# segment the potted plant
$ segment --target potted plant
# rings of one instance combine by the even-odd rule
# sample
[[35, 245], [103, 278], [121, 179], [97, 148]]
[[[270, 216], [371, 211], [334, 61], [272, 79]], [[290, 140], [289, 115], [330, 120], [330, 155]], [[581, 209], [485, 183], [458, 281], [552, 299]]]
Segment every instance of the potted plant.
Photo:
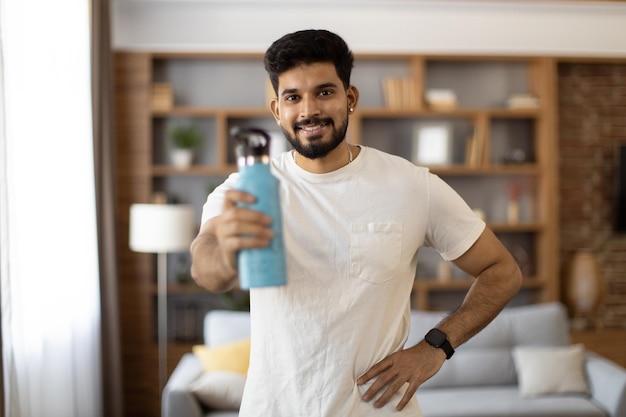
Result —
[[199, 146], [203, 138], [196, 125], [176, 125], [171, 129], [170, 134], [173, 146], [171, 153], [172, 162], [174, 166], [180, 169], [188, 168], [192, 162], [195, 149]]

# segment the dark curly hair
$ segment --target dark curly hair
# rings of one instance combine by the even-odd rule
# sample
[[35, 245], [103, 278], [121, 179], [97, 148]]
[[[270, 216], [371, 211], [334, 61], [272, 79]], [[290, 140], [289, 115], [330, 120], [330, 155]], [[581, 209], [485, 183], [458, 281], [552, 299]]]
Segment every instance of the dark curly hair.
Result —
[[265, 53], [264, 64], [275, 92], [278, 93], [278, 78], [280, 74], [300, 64], [310, 64], [324, 62], [329, 62], [334, 64], [337, 74], [346, 89], [350, 84], [350, 78], [354, 60], [353, 54], [344, 40], [336, 34], [326, 30], [319, 30], [309, 29], [288, 34], [273, 42]]

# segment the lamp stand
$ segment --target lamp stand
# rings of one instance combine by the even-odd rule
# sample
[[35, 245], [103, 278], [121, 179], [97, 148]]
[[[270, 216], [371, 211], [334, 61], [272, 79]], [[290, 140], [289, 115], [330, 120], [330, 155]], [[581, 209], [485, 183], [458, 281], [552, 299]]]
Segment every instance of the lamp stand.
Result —
[[157, 253], [157, 300], [158, 322], [158, 348], [159, 370], [159, 392], [161, 393], [166, 383], [167, 373], [167, 253]]

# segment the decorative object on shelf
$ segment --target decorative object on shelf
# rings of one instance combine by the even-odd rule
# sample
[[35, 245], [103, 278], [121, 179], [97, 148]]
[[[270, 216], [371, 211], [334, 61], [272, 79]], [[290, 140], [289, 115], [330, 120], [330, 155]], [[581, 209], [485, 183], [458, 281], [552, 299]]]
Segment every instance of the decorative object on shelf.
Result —
[[187, 251], [194, 236], [194, 210], [192, 206], [188, 205], [158, 204], [132, 204], [130, 208], [130, 222], [129, 245], [131, 251], [157, 254], [158, 337], [159, 359], [159, 371], [160, 391], [164, 387], [167, 376], [167, 260], [167, 253]]
[[414, 78], [406, 77], [387, 77], [382, 80], [385, 102], [385, 106], [390, 109], [414, 109], [418, 107], [418, 101], [416, 91], [416, 81]]
[[447, 89], [428, 89], [425, 94], [425, 99], [426, 103], [430, 109], [437, 110], [452, 110], [457, 108], [458, 102], [456, 94], [454, 91]]
[[428, 166], [439, 165], [447, 165], [452, 163], [452, 128], [450, 124], [446, 123], [421, 123], [415, 128], [413, 140], [413, 152], [412, 160], [417, 164]]
[[173, 147], [171, 151], [171, 158], [174, 166], [179, 169], [185, 169], [191, 166], [193, 160], [194, 152], [201, 143], [203, 139], [202, 135], [196, 125], [180, 125], [180, 124], [173, 127], [170, 132]]
[[155, 83], [152, 85], [151, 104], [152, 110], [157, 111], [167, 111], [173, 109], [173, 92], [171, 84], [167, 83]]
[[507, 107], [511, 109], [534, 109], [539, 108], [540, 104], [539, 99], [535, 96], [531, 94], [512, 94], [507, 100]]
[[510, 183], [508, 193], [509, 195], [507, 207], [507, 221], [511, 224], [518, 224], [520, 220], [520, 206], [521, 186], [519, 183], [515, 182], [511, 184]]
[[583, 330], [589, 328], [591, 324], [597, 330], [602, 327], [599, 317], [599, 313], [605, 294], [605, 283], [603, 271], [599, 260], [595, 252], [589, 249], [581, 249], [575, 253], [570, 262], [566, 282], [566, 287], [567, 301], [572, 313], [572, 327], [576, 330]]
[[521, 164], [527, 162], [527, 156], [524, 150], [517, 148], [506, 151], [501, 161], [505, 164]]

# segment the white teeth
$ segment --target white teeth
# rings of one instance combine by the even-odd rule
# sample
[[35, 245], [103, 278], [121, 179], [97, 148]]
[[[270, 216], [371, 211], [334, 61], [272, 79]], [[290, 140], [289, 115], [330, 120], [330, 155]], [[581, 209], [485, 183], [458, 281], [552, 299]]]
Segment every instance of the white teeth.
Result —
[[302, 130], [309, 131], [313, 131], [321, 128], [325, 125], [317, 125], [313, 126], [305, 126], [301, 127]]

